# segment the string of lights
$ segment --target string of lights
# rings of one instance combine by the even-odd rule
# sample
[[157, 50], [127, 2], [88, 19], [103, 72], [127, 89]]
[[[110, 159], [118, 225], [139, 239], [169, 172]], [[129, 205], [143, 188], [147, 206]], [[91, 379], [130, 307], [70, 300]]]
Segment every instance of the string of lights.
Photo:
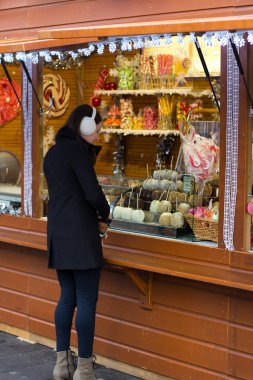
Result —
[[[43, 58], [46, 64], [56, 59], [63, 60], [68, 56], [74, 61], [79, 59], [82, 57], [89, 57], [94, 51], [101, 55], [103, 54], [106, 46], [108, 46], [109, 53], [113, 53], [117, 50], [121, 50], [123, 52], [130, 51], [137, 49], [152, 47], [162, 47], [171, 45], [173, 43], [172, 34], [134, 36], [124, 37], [110, 38], [94, 43], [90, 43], [84, 48], [71, 51], [64, 51], [44, 50], [28, 52], [4, 53], [0, 54], [0, 58], [3, 58], [5, 62], [10, 63], [16, 62], [20, 60], [31, 60], [35, 64], [39, 63], [39, 58]], [[211, 47], [216, 45], [226, 46], [230, 38], [238, 48], [244, 46], [246, 42], [252, 45], [253, 43], [253, 30], [246, 31], [241, 31], [231, 32], [227, 31], [207, 32], [201, 34], [189, 33], [190, 34], [177, 33], [176, 38], [176, 42], [181, 45], [185, 43], [185, 37], [188, 36], [191, 42], [195, 42], [197, 36], [201, 36], [204, 44]]]

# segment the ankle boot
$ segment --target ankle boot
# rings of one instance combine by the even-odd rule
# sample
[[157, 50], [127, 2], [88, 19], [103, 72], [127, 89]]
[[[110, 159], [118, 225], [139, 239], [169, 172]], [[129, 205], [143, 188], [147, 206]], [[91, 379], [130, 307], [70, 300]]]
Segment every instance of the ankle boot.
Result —
[[54, 380], [72, 380], [75, 371], [75, 367], [74, 362], [71, 351], [67, 350], [68, 351], [63, 351], [57, 352], [57, 359], [55, 367], [53, 372]]
[[78, 356], [78, 363], [77, 368], [74, 374], [73, 380], [96, 380], [96, 379], [93, 368], [93, 357], [87, 358], [79, 358]]

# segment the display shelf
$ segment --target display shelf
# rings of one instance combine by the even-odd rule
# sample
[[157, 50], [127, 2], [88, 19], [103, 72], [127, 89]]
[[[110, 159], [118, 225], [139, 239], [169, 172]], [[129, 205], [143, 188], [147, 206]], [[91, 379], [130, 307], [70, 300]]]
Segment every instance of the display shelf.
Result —
[[165, 135], [179, 135], [179, 131], [177, 130], [153, 129], [155, 130], [138, 130], [130, 129], [110, 128], [104, 128], [104, 126], [101, 130], [101, 133], [114, 134], [122, 134], [126, 136], [127, 135], [146, 136], [151, 136], [156, 135], [160, 136]]
[[137, 96], [142, 95], [140, 96], [147, 95], [167, 95], [165, 94], [171, 95], [175, 94], [189, 96], [200, 97], [205, 96], [212, 97], [212, 93], [210, 90], [196, 91], [191, 89], [193, 88], [171, 88], [169, 89], [152, 89], [144, 90], [146, 89], [130, 90], [96, 90], [95, 93], [97, 95], [104, 95], [108, 96], [119, 95], [133, 95]]
[[186, 233], [190, 234], [190, 230], [185, 228], [181, 228], [167, 227], [163, 226], [153, 223], [138, 223], [130, 221], [126, 221], [117, 219], [113, 219], [111, 224], [111, 228], [114, 229], [123, 230], [133, 232], [142, 233], [149, 235], [153, 235], [165, 237], [177, 238], [182, 235]]

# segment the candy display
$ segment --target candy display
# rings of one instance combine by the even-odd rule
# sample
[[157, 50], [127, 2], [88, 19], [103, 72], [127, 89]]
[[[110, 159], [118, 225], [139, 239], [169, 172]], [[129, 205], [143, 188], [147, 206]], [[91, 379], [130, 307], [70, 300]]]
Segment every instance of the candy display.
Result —
[[[1, 126], [10, 121], [14, 119], [17, 115], [20, 109], [21, 108], [17, 98], [13, 89], [10, 83], [7, 78], [3, 78], [1, 79], [0, 80], [0, 126]], [[20, 85], [13, 80], [12, 79], [12, 83], [18, 95], [19, 99], [21, 99], [21, 92]]]
[[134, 87], [134, 65], [133, 60], [129, 59], [122, 55], [118, 55], [114, 63], [114, 69], [110, 69], [109, 72], [110, 76], [116, 77], [118, 82], [117, 87], [121, 90], [126, 90], [133, 89]]
[[132, 215], [133, 209], [129, 207], [122, 207], [121, 214], [121, 219], [128, 221], [131, 221], [132, 217]]
[[154, 130], [152, 129], [157, 129], [158, 125], [158, 112], [157, 108], [148, 106], [146, 106], [145, 108], [144, 106], [144, 111], [143, 115], [144, 123], [143, 128], [145, 129]]
[[113, 103], [109, 108], [107, 115], [107, 118], [103, 121], [103, 125], [106, 127], [114, 127], [116, 128], [121, 126], [121, 114], [119, 105], [115, 103]]
[[118, 219], [122, 218], [121, 217], [121, 215], [123, 207], [119, 206], [116, 206], [113, 211], [113, 218]]
[[218, 238], [218, 231], [219, 209], [219, 203], [215, 202], [213, 205], [211, 200], [208, 207], [196, 207], [192, 208], [185, 214], [185, 218], [187, 222], [193, 230], [195, 237], [200, 240], [209, 240], [217, 242]]
[[219, 147], [215, 143], [213, 138], [207, 138], [203, 137], [196, 133], [194, 127], [191, 126], [189, 129], [189, 133], [186, 135], [181, 134], [181, 143], [184, 160], [185, 168], [185, 172], [193, 175], [196, 181], [204, 181], [211, 180], [214, 175], [218, 169], [219, 161]]
[[160, 81], [159, 81], [161, 88], [167, 88], [172, 87], [173, 83], [172, 71], [173, 67], [172, 68], [173, 62], [173, 55], [169, 54], [159, 54], [158, 57], [158, 73]]
[[153, 213], [149, 211], [144, 211], [145, 216], [144, 221], [145, 222], [152, 223], [154, 219], [154, 213]]
[[158, 211], [158, 209], [160, 202], [159, 200], [153, 200], [150, 205], [150, 211], [154, 213], [157, 213]]
[[[70, 91], [69, 87], [66, 82], [61, 75], [57, 74], [45, 74], [43, 77], [43, 108], [50, 111], [49, 115], [53, 117], [61, 117], [65, 113], [67, 108], [69, 104], [70, 96]], [[51, 99], [53, 99], [53, 103], [51, 106]]]
[[178, 211], [182, 213], [184, 215], [189, 212], [189, 211], [191, 207], [188, 203], [180, 203], [178, 207]]
[[165, 212], [171, 212], [172, 208], [171, 202], [167, 200], [161, 200], [159, 204], [157, 210], [158, 213], [161, 214]]
[[[109, 74], [109, 72], [107, 68], [105, 67], [99, 71], [99, 75], [95, 85], [95, 90], [99, 90], [104, 89], [105, 85], [105, 82]], [[100, 106], [101, 102], [101, 97], [94, 94], [91, 99], [91, 104], [93, 107], [97, 107]]]
[[171, 224], [171, 220], [172, 214], [168, 212], [163, 212], [165, 213], [162, 213], [159, 219], [159, 224], [163, 226], [170, 226]]
[[164, 95], [158, 97], [158, 101], [159, 119], [158, 123], [159, 129], [174, 129], [175, 124], [175, 120], [176, 100], [176, 96], [174, 95]]
[[175, 227], [176, 228], [182, 228], [184, 224], [184, 217], [182, 213], [180, 212], [176, 212], [171, 215], [170, 222], [171, 226]]
[[132, 211], [132, 220], [133, 222], [142, 223], [144, 220], [145, 216], [144, 211], [140, 209], [137, 209]]
[[[142, 232], [158, 231], [166, 236], [168, 229], [186, 229], [187, 225], [184, 221], [195, 207], [201, 205], [208, 205], [213, 194], [217, 197], [216, 189], [210, 182], [218, 171], [219, 150], [214, 133], [212, 136], [201, 130], [202, 126], [196, 123], [203, 117], [203, 108], [212, 100], [208, 99], [203, 101], [192, 94], [196, 91], [189, 87], [187, 73], [191, 66], [191, 60], [183, 51], [173, 54], [157, 54], [144, 50], [135, 56], [126, 52], [117, 56], [114, 63], [114, 68], [109, 70], [109, 75], [116, 79], [105, 81], [104, 87], [107, 92], [99, 91], [97, 96], [112, 95], [111, 102], [104, 122], [104, 126], [113, 128], [118, 127], [121, 131], [115, 131], [117, 136], [140, 135], [136, 130], [145, 130], [142, 135], [161, 135], [154, 162], [155, 169], [150, 173], [147, 165], [147, 174], [141, 185], [124, 193], [121, 202], [113, 209], [113, 219], [120, 221], [129, 222], [130, 230], [138, 229]], [[212, 214], [211, 220], [216, 221], [218, 217], [218, 211]], [[166, 90], [188, 85], [187, 89]], [[177, 128], [179, 133], [168, 132]], [[192, 119], [197, 130], [190, 124]], [[145, 224], [149, 225], [147, 230]]]

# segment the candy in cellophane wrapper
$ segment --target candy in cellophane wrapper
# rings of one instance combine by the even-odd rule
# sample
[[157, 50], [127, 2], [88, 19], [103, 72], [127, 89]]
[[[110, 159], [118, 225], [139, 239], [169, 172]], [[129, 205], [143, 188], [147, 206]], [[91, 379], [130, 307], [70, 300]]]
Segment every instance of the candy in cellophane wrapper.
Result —
[[185, 173], [192, 174], [197, 182], [201, 182], [211, 180], [218, 169], [219, 161], [219, 148], [215, 142], [215, 136], [212, 136], [212, 138], [208, 138], [201, 136], [197, 134], [194, 127], [190, 125], [189, 129], [189, 133], [185, 135], [181, 134], [181, 145], [183, 154], [185, 169]]

